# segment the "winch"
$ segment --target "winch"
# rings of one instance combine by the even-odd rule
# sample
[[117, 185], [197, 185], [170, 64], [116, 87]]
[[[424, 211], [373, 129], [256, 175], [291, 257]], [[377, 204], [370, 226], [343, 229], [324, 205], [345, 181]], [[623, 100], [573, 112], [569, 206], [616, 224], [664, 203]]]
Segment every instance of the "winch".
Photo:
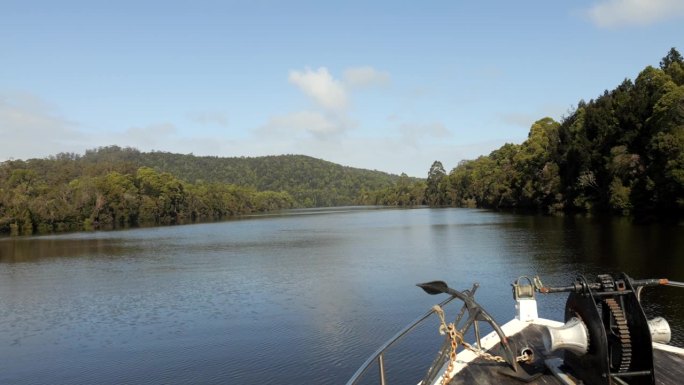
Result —
[[[429, 385], [463, 385], [467, 384], [498, 385], [512, 385], [525, 383], [567, 385], [655, 385], [670, 385], [681, 384], [684, 377], [681, 364], [684, 357], [684, 349], [668, 345], [671, 333], [667, 321], [659, 317], [648, 322], [639, 299], [642, 288], [652, 286], [667, 286], [684, 288], [684, 283], [665, 279], [634, 280], [625, 274], [599, 274], [591, 281], [580, 275], [569, 286], [555, 287], [544, 286], [539, 278], [520, 277], [512, 284], [516, 311], [516, 317], [500, 326], [474, 297], [480, 284], [474, 283], [471, 289], [461, 291], [451, 288], [445, 281], [434, 281], [418, 284], [426, 293], [433, 295], [446, 294], [450, 297], [432, 307], [429, 311], [398, 332], [365, 361], [346, 385], [354, 385], [377, 362], [380, 384], [386, 384], [385, 369], [385, 354], [387, 350], [433, 314], [438, 316], [438, 331], [445, 336], [443, 342], [420, 384]], [[536, 293], [568, 293], [564, 312], [564, 323], [539, 317], [537, 310]], [[463, 304], [450, 323], [443, 308], [453, 300], [459, 300]], [[482, 326], [492, 329], [487, 335], [481, 336]], [[472, 336], [472, 344], [465, 340], [468, 335]]]
[[536, 276], [534, 280], [534, 289], [541, 293], [551, 293], [568, 292], [569, 296], [565, 306], [565, 325], [557, 328], [547, 326], [543, 335], [545, 348], [550, 353], [564, 351], [564, 363], [578, 378], [582, 378], [587, 384], [655, 384], [652, 342], [668, 343], [670, 338], [670, 329], [666, 321], [661, 317], [648, 321], [639, 300], [641, 288], [651, 286], [668, 285], [668, 279], [635, 280], [624, 274], [615, 275], [601, 274], [592, 282], [580, 275], [570, 286], [560, 287], [545, 287]]

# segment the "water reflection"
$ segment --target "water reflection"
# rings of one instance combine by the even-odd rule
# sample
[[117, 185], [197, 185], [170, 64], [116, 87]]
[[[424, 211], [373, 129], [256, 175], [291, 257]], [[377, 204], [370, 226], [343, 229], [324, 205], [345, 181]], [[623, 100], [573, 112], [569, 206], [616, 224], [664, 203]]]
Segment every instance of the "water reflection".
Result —
[[[637, 278], [666, 276], [684, 282], [682, 227], [672, 226], [636, 226], [622, 220], [528, 216], [462, 209], [378, 210], [339, 209], [308, 211], [220, 223], [53, 236], [0, 239], [0, 340], [0, 355], [11, 358], [0, 361], [0, 383], [107, 384], [182, 383], [338, 383], [351, 375], [359, 364], [388, 337], [440, 299], [423, 294], [414, 284], [435, 279], [447, 280], [454, 288], [466, 289], [475, 281], [482, 283], [476, 298], [501, 322], [511, 318], [510, 282], [520, 275], [541, 275], [548, 284], [567, 284], [577, 275], [624, 271]], [[436, 321], [397, 348], [391, 378], [415, 383], [423, 373], [409, 365], [419, 357], [429, 360], [440, 341]], [[679, 335], [684, 331], [683, 294], [667, 288], [645, 292], [647, 312], [665, 316]], [[564, 296], [540, 297], [541, 315], [556, 319], [562, 316]]]
[[521, 248], [538, 263], [544, 265], [545, 270], [568, 263], [589, 274], [604, 272], [626, 272], [635, 277], [652, 277], [668, 276], [676, 278], [684, 276], [684, 260], [681, 256], [684, 249], [684, 227], [658, 224], [648, 226], [634, 225], [626, 218], [603, 218], [518, 216], [514, 226], [529, 237], [527, 242], [520, 242], [521, 234], [508, 236], [511, 248]]
[[79, 257], [100, 256], [116, 256], [135, 253], [135, 249], [123, 244], [117, 240], [95, 238], [95, 239], [67, 239], [55, 237], [31, 237], [27, 238], [8, 238], [0, 240], [0, 263], [8, 263], [31, 262], [47, 258]]

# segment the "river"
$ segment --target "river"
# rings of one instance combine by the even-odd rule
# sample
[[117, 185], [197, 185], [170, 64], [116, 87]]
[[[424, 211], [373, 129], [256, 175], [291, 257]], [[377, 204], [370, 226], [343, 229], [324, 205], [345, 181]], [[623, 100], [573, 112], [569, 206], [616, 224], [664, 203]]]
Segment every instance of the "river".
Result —
[[[501, 324], [514, 316], [510, 283], [520, 275], [540, 275], [546, 284], [568, 284], [579, 274], [623, 271], [636, 278], [666, 277], [684, 282], [684, 227], [675, 225], [636, 226], [626, 219], [530, 216], [471, 209], [378, 209], [340, 208], [321, 210], [302, 210], [217, 223], [0, 239], [0, 384], [344, 384], [368, 355], [395, 332], [444, 298], [426, 295], [414, 284], [441, 278], [457, 289], [468, 289], [474, 281], [480, 283], [476, 298]], [[436, 320], [399, 345], [386, 357], [391, 383], [415, 384], [424, 372], [413, 367], [428, 363], [441, 341]], [[684, 290], [660, 288], [645, 290], [646, 313], [667, 317], [677, 337], [674, 344], [684, 346]], [[539, 297], [540, 316], [561, 319], [564, 295]]]

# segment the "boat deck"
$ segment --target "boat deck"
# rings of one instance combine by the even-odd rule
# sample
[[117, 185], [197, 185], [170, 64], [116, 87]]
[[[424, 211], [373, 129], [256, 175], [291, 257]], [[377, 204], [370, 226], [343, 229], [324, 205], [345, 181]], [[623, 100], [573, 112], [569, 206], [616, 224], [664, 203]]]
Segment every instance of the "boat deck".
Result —
[[[519, 385], [524, 383], [501, 373], [506, 370], [507, 365], [480, 358], [476, 358], [455, 375], [449, 383], [451, 385]], [[523, 347], [530, 347], [534, 350], [535, 360], [530, 369], [544, 372], [541, 376], [526, 384], [533, 385], [563, 385], [564, 383], [555, 376], [547, 369], [545, 369], [542, 355], [543, 345], [541, 334], [542, 326], [533, 324], [508, 338], [515, 353], [520, 352]], [[655, 346], [654, 355], [656, 385], [681, 385], [684, 378], [684, 356], [680, 353], [661, 349]], [[494, 354], [498, 353], [498, 349], [491, 349], [489, 353]]]
[[684, 356], [676, 353], [660, 349], [656, 347], [654, 350], [654, 359], [656, 383], [662, 385], [681, 384], [684, 380]]

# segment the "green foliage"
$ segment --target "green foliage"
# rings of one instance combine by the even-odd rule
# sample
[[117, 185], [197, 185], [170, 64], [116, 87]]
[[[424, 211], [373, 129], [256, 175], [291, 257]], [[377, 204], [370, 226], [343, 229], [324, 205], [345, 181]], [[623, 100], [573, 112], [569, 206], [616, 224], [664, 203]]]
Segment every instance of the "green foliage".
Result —
[[139, 167], [146, 167], [161, 173], [168, 173], [187, 183], [218, 183], [250, 187], [260, 191], [286, 191], [293, 197], [296, 207], [315, 207], [350, 205], [357, 201], [359, 192], [363, 190], [373, 191], [393, 186], [398, 180], [400, 176], [375, 171], [346, 167], [311, 157], [299, 155], [282, 155], [278, 156], [226, 158], [175, 154], [160, 152], [143, 153], [134, 149], [112, 146], [87, 151], [78, 163], [88, 175], [100, 175], [114, 169], [120, 172], [134, 174]]
[[621, 213], [663, 213], [681, 215], [684, 210], [684, 62], [681, 55], [673, 48], [661, 62], [659, 69], [649, 66], [640, 73], [634, 83], [627, 79], [616, 88], [589, 102], [580, 101], [576, 109], [559, 124], [548, 117], [533, 123], [527, 140], [520, 145], [507, 144], [485, 157], [462, 162], [447, 176], [447, 204], [498, 208], [513, 207], [555, 212], [560, 211], [611, 211]]
[[149, 167], [141, 167], [133, 174], [125, 174], [118, 171], [111, 171], [104, 175], [93, 176], [83, 175], [75, 179], [49, 186], [36, 170], [15, 168], [27, 162], [8, 162], [0, 165], [0, 175], [7, 176], [0, 181], [0, 233], [8, 233], [12, 235], [25, 235], [60, 231], [106, 229], [152, 224], [173, 224], [204, 220], [216, 220], [236, 215], [289, 208], [293, 207], [295, 200], [286, 192], [258, 191], [254, 188], [216, 183], [204, 183], [192, 184], [181, 181], [169, 173], [159, 173]]
[[609, 187], [610, 196], [609, 201], [611, 209], [618, 211], [624, 212], [628, 212], [632, 208], [631, 204], [630, 199], [631, 188], [623, 185], [622, 181], [618, 177], [614, 178]]
[[680, 53], [673, 46], [670, 50], [666, 56], [662, 59], [660, 63], [660, 68], [665, 71], [673, 65], [678, 65], [684, 64], [684, 59]]
[[411, 207], [425, 205], [426, 185], [425, 181], [410, 178], [406, 174], [402, 173], [395, 185], [373, 191], [362, 190], [359, 197], [355, 203], [365, 205], [379, 205], [390, 206]]
[[430, 168], [427, 179], [425, 194], [425, 201], [431, 206], [442, 206], [447, 204], [446, 173], [444, 168], [441, 162], [435, 161]]
[[45, 159], [0, 162], [0, 233], [19, 235], [71, 230], [123, 227], [152, 224], [171, 224], [220, 219], [237, 215], [296, 207], [331, 206], [357, 204], [418, 205], [423, 204], [424, 184], [414, 178], [346, 167], [304, 156], [287, 155], [256, 158], [231, 158], [203, 157], [155, 152], [143, 153], [135, 149], [112, 146], [87, 151], [85, 155], [61, 154]]

